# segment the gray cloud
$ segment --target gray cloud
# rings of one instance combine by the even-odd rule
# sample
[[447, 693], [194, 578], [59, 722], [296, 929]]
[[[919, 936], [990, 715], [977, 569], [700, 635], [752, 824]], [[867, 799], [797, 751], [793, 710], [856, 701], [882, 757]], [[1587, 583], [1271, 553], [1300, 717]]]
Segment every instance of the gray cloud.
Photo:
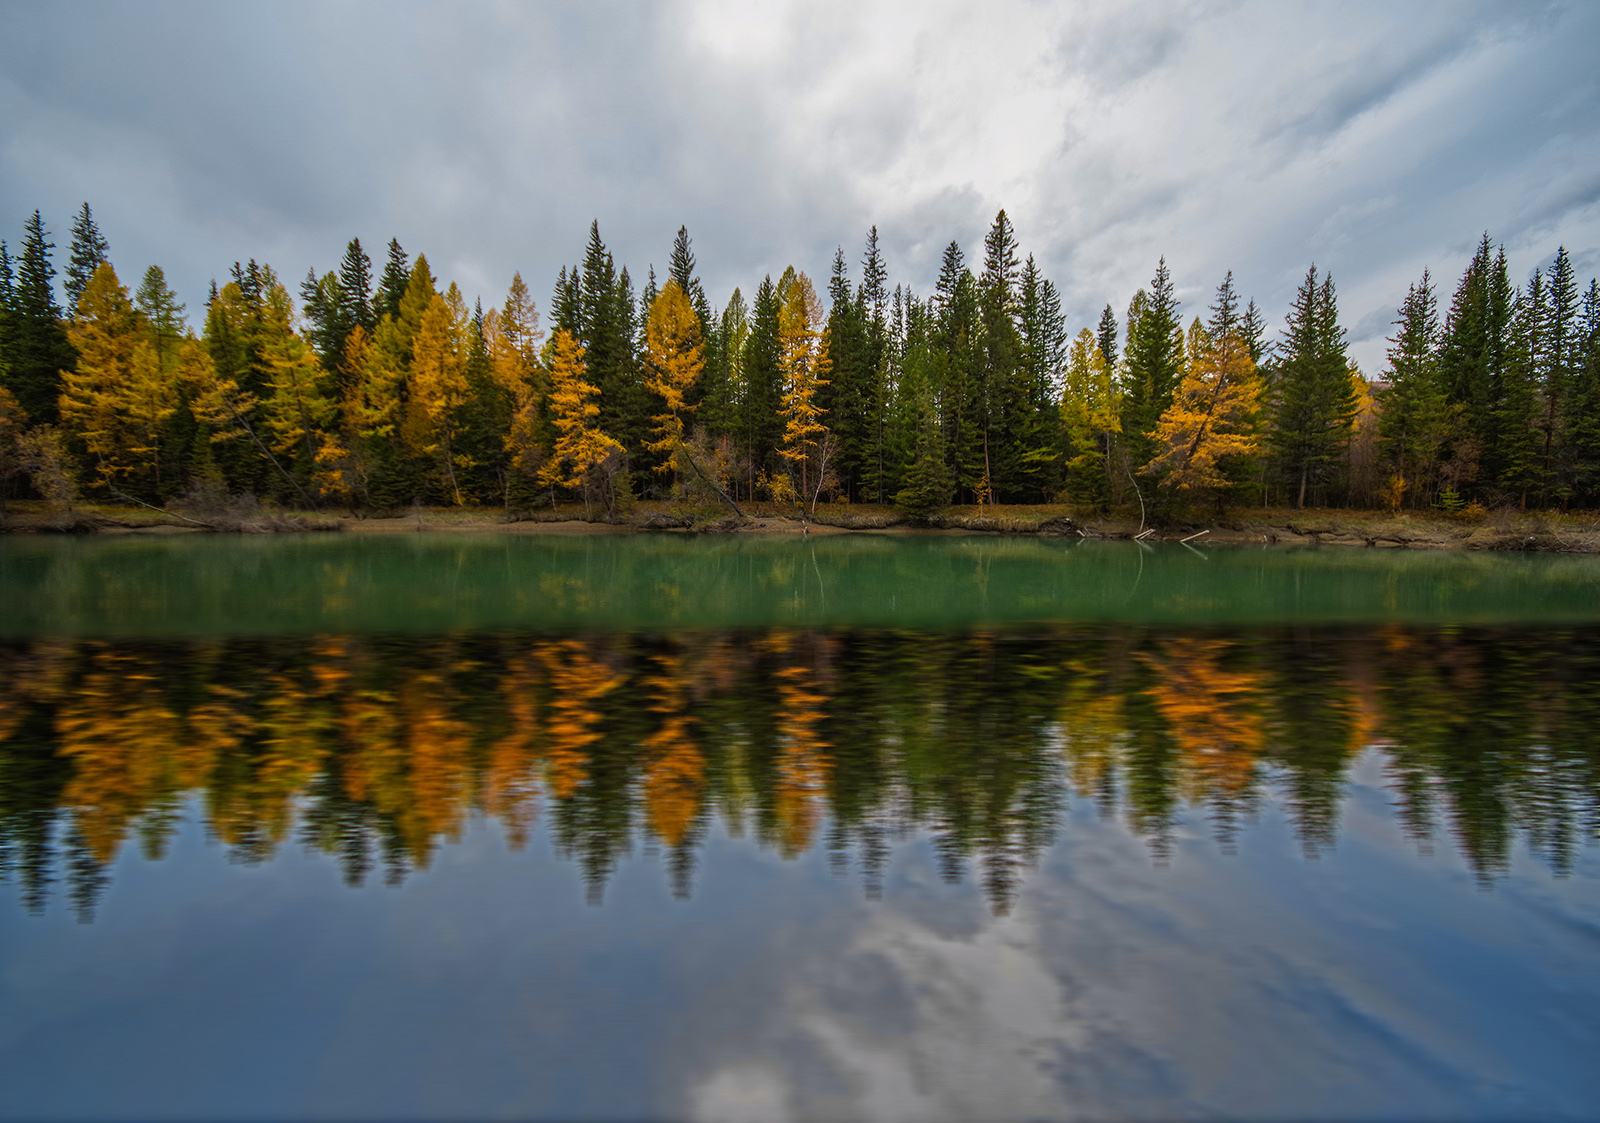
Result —
[[209, 280], [247, 256], [269, 261], [288, 279], [335, 265], [347, 238], [359, 235], [377, 257], [392, 234], [471, 295], [498, 302], [514, 269], [543, 297], [560, 265], [579, 258], [591, 218], [636, 279], [664, 264], [676, 227], [688, 225], [713, 299], [790, 264], [825, 275], [836, 245], [857, 262], [868, 226], [877, 224], [894, 281], [929, 290], [944, 246], [956, 238], [974, 259], [993, 212], [1005, 206], [1080, 327], [1107, 302], [1120, 311], [1165, 254], [1187, 309], [1199, 312], [1225, 271], [1277, 321], [1310, 262], [1336, 275], [1356, 359], [1376, 374], [1394, 307], [1426, 265], [1448, 292], [1482, 230], [1505, 242], [1519, 276], [1566, 244], [1578, 264], [1594, 262], [1600, 242], [1600, 81], [1593, 68], [1600, 8], [1582, 4], [1268, 4], [933, 2], [737, 4], [727, 0], [663, 0], [655, 5], [152, 5], [0, 6], [0, 215], [14, 243], [25, 215], [40, 207], [63, 247], [72, 211], [88, 199], [128, 280], [155, 261], [196, 310]]

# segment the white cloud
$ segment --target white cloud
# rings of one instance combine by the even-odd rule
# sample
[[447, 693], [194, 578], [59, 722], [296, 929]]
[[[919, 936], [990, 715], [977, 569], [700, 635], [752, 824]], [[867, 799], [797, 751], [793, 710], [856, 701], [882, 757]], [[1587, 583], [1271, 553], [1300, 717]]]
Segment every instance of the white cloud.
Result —
[[635, 278], [664, 263], [676, 227], [687, 224], [713, 298], [791, 264], [824, 275], [836, 244], [857, 261], [868, 225], [878, 225], [892, 277], [927, 292], [950, 239], [978, 258], [984, 229], [1001, 206], [1063, 292], [1076, 328], [1110, 302], [1119, 312], [1165, 254], [1188, 310], [1200, 311], [1225, 271], [1277, 321], [1310, 262], [1336, 275], [1356, 357], [1375, 374], [1394, 307], [1426, 265], [1448, 290], [1483, 229], [1504, 241], [1520, 274], [1566, 244], [1579, 264], [1600, 258], [1600, 81], [1592, 67], [1600, 10], [1591, 5], [1176, 3], [931, 2], [734, 4], [723, 0], [672, 0], [654, 5], [585, 5], [97, 6], [94, 18], [17, 4], [0, 10], [0, 212], [13, 227], [39, 206], [61, 240], [78, 202], [90, 200], [125, 272], [158, 261], [193, 307], [234, 258], [267, 258], [288, 278], [332, 266], [352, 234], [376, 250], [393, 234], [469, 291], [496, 302], [515, 268], [540, 295], [581, 251], [591, 217]]

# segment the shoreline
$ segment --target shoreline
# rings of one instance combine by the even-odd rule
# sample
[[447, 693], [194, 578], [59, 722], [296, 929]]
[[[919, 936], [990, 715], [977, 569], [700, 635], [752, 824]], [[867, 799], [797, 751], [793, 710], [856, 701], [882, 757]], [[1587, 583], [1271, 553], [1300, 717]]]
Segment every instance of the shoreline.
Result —
[[629, 514], [614, 522], [586, 521], [577, 510], [547, 511], [510, 517], [501, 509], [427, 508], [383, 517], [267, 510], [205, 518], [135, 507], [85, 505], [69, 512], [49, 512], [40, 504], [13, 504], [0, 527], [0, 535], [83, 534], [327, 533], [386, 534], [414, 533], [547, 535], [666, 534], [784, 534], [993, 535], [1177, 542], [1273, 545], [1331, 545], [1372, 548], [1453, 549], [1600, 554], [1600, 516], [1497, 511], [1472, 522], [1442, 514], [1325, 509], [1233, 511], [1208, 521], [1191, 519], [1141, 531], [1138, 520], [1117, 515], [1079, 515], [1062, 506], [953, 508], [918, 524], [887, 508], [831, 505], [805, 520], [791, 513], [751, 513], [742, 518], [726, 514], [686, 513], [667, 504], [639, 503]]

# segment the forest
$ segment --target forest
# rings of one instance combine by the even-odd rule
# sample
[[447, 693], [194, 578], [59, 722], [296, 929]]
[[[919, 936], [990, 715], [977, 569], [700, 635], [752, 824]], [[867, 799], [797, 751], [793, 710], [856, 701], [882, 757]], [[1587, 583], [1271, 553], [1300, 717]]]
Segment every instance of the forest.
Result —
[[628, 854], [656, 850], [675, 894], [690, 895], [699, 854], [714, 824], [791, 859], [820, 847], [871, 896], [882, 891], [891, 851], [913, 833], [929, 837], [946, 880], [975, 877], [993, 909], [1004, 912], [1077, 798], [1122, 821], [1166, 862], [1186, 824], [1207, 824], [1217, 846], [1241, 846], [1265, 807], [1276, 804], [1308, 858], [1333, 848], [1356, 762], [1371, 748], [1381, 752], [1384, 789], [1399, 828], [1423, 850], [1446, 840], [1487, 888], [1524, 845], [1561, 876], [1600, 832], [1600, 635], [1594, 631], [1387, 627], [1378, 630], [1201, 632], [1075, 627], [1020, 632], [922, 633], [870, 629], [697, 631], [653, 635], [485, 632], [420, 638], [333, 636], [163, 642], [44, 640], [0, 644], [0, 871], [29, 909], [42, 909], [58, 884], [82, 919], [90, 919], [120, 853], [135, 845], [151, 861], [166, 853], [184, 823], [198, 820], [233, 861], [257, 863], [296, 843], [337, 863], [348, 883], [403, 880], [483, 815], [519, 850], [542, 819], [559, 854], [577, 864], [593, 901]]
[[1600, 287], [1581, 288], [1565, 248], [1521, 284], [1512, 283], [1504, 250], [1484, 234], [1447, 302], [1426, 271], [1398, 301], [1385, 371], [1369, 379], [1350, 362], [1333, 277], [1311, 265], [1278, 329], [1223, 276], [1208, 307], [1186, 320], [1165, 258], [1122, 313], [1107, 304], [1096, 323], [1071, 334], [1058, 292], [999, 211], [975, 267], [952, 241], [931, 294], [890, 282], [875, 228], [868, 233], [856, 280], [841, 248], [822, 289], [793, 266], [714, 307], [702, 287], [687, 230], [677, 231], [664, 281], [618, 266], [593, 223], [581, 262], [560, 270], [544, 319], [520, 273], [497, 308], [472, 304], [392, 239], [380, 267], [356, 238], [336, 266], [290, 287], [267, 264], [237, 262], [193, 319], [155, 265], [130, 289], [85, 203], [74, 220], [58, 297], [51, 234], [35, 211], [14, 253], [0, 241], [0, 494], [68, 507], [78, 500], [204, 508], [246, 495], [290, 507], [384, 513], [415, 506], [472, 505], [521, 511], [581, 502], [587, 518], [612, 517], [637, 498], [733, 510], [752, 499], [813, 509], [819, 501], [892, 505], [916, 519], [952, 504], [1064, 503], [1087, 509], [1168, 512], [1234, 505], [1461, 510], [1600, 506]]

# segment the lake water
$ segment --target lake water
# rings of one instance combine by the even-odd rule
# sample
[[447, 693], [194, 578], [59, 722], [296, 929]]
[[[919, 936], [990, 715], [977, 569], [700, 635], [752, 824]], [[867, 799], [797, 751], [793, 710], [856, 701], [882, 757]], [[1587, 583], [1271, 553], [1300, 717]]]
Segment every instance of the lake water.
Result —
[[1600, 1092], [1600, 559], [1375, 550], [1212, 548], [974, 537], [414, 536], [0, 539], [0, 848], [11, 900], [0, 908], [0, 1119], [1594, 1119]]

